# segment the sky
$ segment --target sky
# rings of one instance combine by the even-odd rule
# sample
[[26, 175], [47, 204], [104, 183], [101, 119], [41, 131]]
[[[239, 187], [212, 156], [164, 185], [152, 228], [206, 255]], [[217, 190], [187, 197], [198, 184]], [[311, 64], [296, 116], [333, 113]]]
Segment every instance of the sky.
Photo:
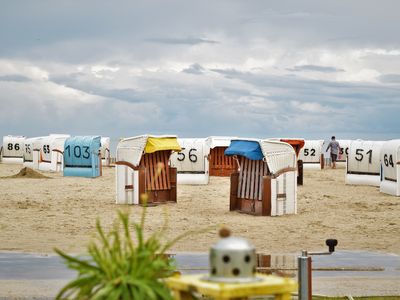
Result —
[[262, 0], [144, 1], [38, 1], [2, 0], [0, 13], [0, 135], [23, 135], [31, 137], [57, 133], [110, 136], [115, 139], [143, 134], [175, 134], [181, 137], [201, 137], [221, 135], [264, 138], [273, 137], [301, 137], [311, 139], [326, 139], [333, 135], [340, 139], [383, 139], [400, 138], [400, 1], [395, 0], [273, 1]]

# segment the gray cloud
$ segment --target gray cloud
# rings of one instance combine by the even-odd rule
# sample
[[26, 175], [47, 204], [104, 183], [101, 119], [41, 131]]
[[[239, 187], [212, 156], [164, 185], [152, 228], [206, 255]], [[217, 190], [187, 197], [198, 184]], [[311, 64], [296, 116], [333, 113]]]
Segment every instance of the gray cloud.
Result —
[[208, 44], [217, 44], [220, 42], [216, 41], [202, 38], [188, 37], [186, 38], [150, 38], [146, 39], [146, 41], [156, 43], [174, 45], [189, 45]]
[[27, 82], [31, 81], [31, 79], [22, 75], [18, 75], [18, 74], [16, 75], [6, 75], [0, 76], [0, 81], [4, 81], [19, 82]]
[[226, 78], [231, 79], [235, 77], [238, 77], [245, 76], [247, 73], [240, 71], [237, 70], [233, 68], [229, 68], [231, 69], [210, 69], [210, 71], [224, 75]]
[[132, 103], [141, 103], [145, 101], [139, 94], [136, 90], [131, 88], [115, 89], [112, 88], [108, 89], [100, 85], [97, 85], [90, 82], [86, 82], [79, 77], [82, 76], [82, 73], [72, 73], [71, 77], [67, 76], [60, 76], [50, 77], [50, 81], [60, 85], [68, 87], [91, 95], [103, 97], [108, 98], [112, 101], [113, 99]]
[[191, 65], [187, 68], [182, 70], [182, 72], [190, 74], [193, 74], [198, 75], [203, 73], [205, 69], [199, 64], [196, 63]]
[[[187, 80], [190, 74], [182, 73], [177, 80], [167, 74], [158, 80], [154, 76], [141, 78], [141, 85], [150, 87], [143, 90], [108, 88], [80, 82], [80, 86], [73, 87], [73, 79], [69, 84], [71, 96], [66, 96], [55, 102], [51, 94], [46, 94], [44, 88], [36, 89], [32, 85], [17, 89], [12, 85], [25, 83], [9, 83], [8, 89], [2, 88], [3, 95], [8, 99], [14, 99], [4, 105], [0, 121], [1, 129], [11, 128], [21, 133], [39, 132], [43, 135], [45, 130], [68, 132], [79, 134], [108, 134], [115, 137], [141, 134], [145, 132], [164, 133], [175, 133], [182, 136], [205, 136], [215, 134], [222, 134], [261, 137], [276, 136], [286, 136], [321, 137], [327, 132], [334, 132], [340, 136], [365, 138], [375, 136], [395, 137], [398, 126], [398, 120], [395, 112], [400, 110], [399, 100], [400, 90], [396, 88], [387, 88], [377, 85], [333, 83], [326, 81], [308, 80], [292, 76], [277, 76], [232, 70], [218, 70], [222, 77], [206, 80], [214, 84], [207, 88]], [[82, 102], [65, 109], [63, 102], [71, 103], [72, 99], [81, 99], [84, 94], [99, 98], [99, 102]], [[6, 121], [12, 119], [17, 120], [20, 114], [25, 115], [26, 123]], [[74, 90], [84, 93], [80, 96], [74, 96]], [[254, 91], [262, 89], [265, 93], [261, 94]], [[36, 125], [27, 129], [27, 123]], [[67, 86], [60, 82], [60, 86]]]
[[384, 83], [400, 83], [400, 74], [384, 74], [386, 75], [381, 75], [379, 78], [380, 81]]
[[338, 72], [342, 72], [346, 71], [344, 69], [340, 69], [333, 67], [324, 66], [312, 65], [301, 65], [299, 66], [295, 66], [292, 68], [287, 68], [287, 70], [296, 72], [309, 71], [314, 72], [331, 73]]

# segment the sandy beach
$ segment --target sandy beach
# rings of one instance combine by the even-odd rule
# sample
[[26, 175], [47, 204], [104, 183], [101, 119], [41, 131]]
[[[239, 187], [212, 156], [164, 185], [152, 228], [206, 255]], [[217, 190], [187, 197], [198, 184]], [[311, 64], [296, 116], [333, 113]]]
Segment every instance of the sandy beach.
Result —
[[[150, 233], [163, 224], [165, 212], [169, 221], [167, 236], [170, 239], [188, 230], [203, 228], [223, 224], [229, 227], [234, 234], [249, 239], [256, 247], [258, 252], [269, 253], [295, 253], [302, 249], [315, 250], [325, 250], [324, 242], [326, 238], [337, 238], [339, 242], [338, 250], [366, 250], [400, 254], [400, 198], [380, 193], [378, 188], [367, 186], [345, 186], [344, 181], [344, 169], [328, 169], [321, 171], [304, 171], [304, 186], [298, 187], [298, 214], [275, 217], [256, 217], [235, 212], [229, 212], [229, 178], [211, 178], [210, 184], [206, 186], [178, 185], [178, 203], [148, 208], [147, 232]], [[102, 177], [95, 179], [65, 177], [56, 173], [43, 173], [50, 179], [12, 178], [0, 178], [1, 201], [0, 220], [0, 251], [31, 252], [52, 254], [54, 246], [72, 253], [83, 253], [88, 242], [95, 234], [95, 224], [97, 217], [108, 229], [112, 226], [118, 210], [129, 211], [132, 219], [138, 219], [142, 209], [140, 206], [115, 205], [115, 176], [113, 168], [106, 168]], [[216, 229], [209, 232], [190, 236], [176, 244], [172, 251], [186, 251], [205, 252], [217, 238]], [[5, 177], [18, 173], [22, 166], [0, 164], [0, 176]]]

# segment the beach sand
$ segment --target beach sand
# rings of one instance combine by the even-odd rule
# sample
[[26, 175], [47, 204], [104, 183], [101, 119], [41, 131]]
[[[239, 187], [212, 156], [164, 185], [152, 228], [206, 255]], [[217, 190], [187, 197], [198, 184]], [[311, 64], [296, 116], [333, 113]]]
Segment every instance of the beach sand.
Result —
[[[320, 171], [304, 171], [304, 186], [298, 187], [298, 214], [275, 217], [258, 217], [229, 211], [229, 178], [212, 178], [207, 186], [178, 185], [178, 203], [148, 208], [147, 225], [146, 230], [148, 234], [162, 226], [165, 214], [168, 214], [168, 224], [167, 238], [170, 239], [188, 230], [204, 228], [223, 224], [229, 227], [235, 235], [247, 238], [255, 245], [258, 252], [269, 253], [298, 253], [301, 249], [314, 250], [326, 250], [325, 239], [334, 238], [339, 240], [338, 250], [366, 250], [400, 254], [400, 198], [380, 193], [379, 188], [367, 186], [349, 186], [344, 184], [344, 169], [335, 170], [328, 169]], [[132, 220], [138, 220], [142, 210], [140, 206], [115, 205], [115, 173], [113, 168], [105, 168], [103, 177], [94, 179], [65, 177], [56, 173], [44, 173], [50, 179], [30, 178], [0, 178], [0, 251], [10, 251], [44, 253], [54, 253], [52, 248], [56, 247], [71, 253], [83, 253], [87, 244], [95, 235], [95, 225], [97, 217], [109, 229], [112, 225], [119, 210], [130, 211]], [[206, 233], [192, 235], [177, 243], [169, 252], [180, 251], [206, 252], [218, 238], [216, 229]], [[0, 176], [4, 177], [18, 173], [23, 166], [0, 164]]]

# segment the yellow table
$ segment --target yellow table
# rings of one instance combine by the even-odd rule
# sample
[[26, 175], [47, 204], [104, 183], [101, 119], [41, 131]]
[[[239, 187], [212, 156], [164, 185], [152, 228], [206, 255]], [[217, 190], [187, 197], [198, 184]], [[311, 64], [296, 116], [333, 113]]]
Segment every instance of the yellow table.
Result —
[[274, 296], [276, 300], [287, 300], [291, 299], [291, 293], [297, 291], [297, 283], [292, 279], [268, 275], [257, 274], [257, 277], [261, 278], [262, 280], [250, 283], [219, 283], [202, 280], [206, 275], [203, 274], [199, 275], [186, 275], [170, 277], [166, 279], [166, 284], [174, 292], [174, 297], [178, 300], [187, 300], [198, 299], [192, 295], [200, 295], [217, 300], [224, 300], [233, 299], [237, 300], [242, 299], [247, 299], [252, 296], [256, 296], [267, 295]]

